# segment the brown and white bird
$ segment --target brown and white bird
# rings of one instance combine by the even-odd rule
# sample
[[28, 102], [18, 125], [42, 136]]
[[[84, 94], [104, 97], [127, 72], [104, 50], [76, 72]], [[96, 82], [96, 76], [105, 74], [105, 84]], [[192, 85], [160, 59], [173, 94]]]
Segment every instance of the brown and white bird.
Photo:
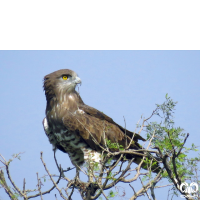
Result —
[[[81, 83], [81, 80], [74, 71], [67, 69], [62, 69], [49, 74], [44, 77], [44, 88], [47, 102], [46, 111], [46, 116], [43, 121], [44, 130], [50, 142], [53, 146], [54, 150], [58, 149], [68, 154], [73, 165], [79, 168], [84, 162], [88, 160], [90, 155], [92, 160], [99, 163], [101, 160], [101, 156], [102, 148], [99, 146], [106, 147], [105, 143], [106, 139], [112, 141], [110, 142], [124, 146], [130, 142], [133, 135], [133, 132], [126, 130], [115, 122], [109, 117], [96, 109], [85, 104], [78, 93], [75, 89], [77, 85]], [[146, 141], [139, 135], [135, 133], [134, 140], [128, 149], [142, 149], [138, 143], [138, 140]], [[135, 156], [134, 162], [138, 164], [142, 157], [138, 156]], [[111, 151], [118, 151], [118, 149], [111, 149]], [[132, 154], [130, 158], [134, 158]]]

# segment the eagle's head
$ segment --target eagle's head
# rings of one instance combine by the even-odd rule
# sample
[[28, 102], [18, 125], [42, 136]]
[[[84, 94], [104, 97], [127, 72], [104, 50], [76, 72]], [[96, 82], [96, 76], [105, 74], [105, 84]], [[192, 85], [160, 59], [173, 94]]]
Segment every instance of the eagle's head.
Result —
[[44, 88], [47, 101], [51, 99], [55, 96], [59, 96], [68, 93], [74, 92], [77, 84], [81, 84], [81, 80], [74, 71], [67, 69], [63, 69], [56, 71], [45, 76], [44, 79]]

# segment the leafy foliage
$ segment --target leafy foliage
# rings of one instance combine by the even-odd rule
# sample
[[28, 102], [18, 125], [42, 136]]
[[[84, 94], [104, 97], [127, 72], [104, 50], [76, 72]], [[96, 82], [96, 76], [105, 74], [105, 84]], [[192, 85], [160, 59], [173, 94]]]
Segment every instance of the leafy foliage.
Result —
[[[165, 98], [167, 98], [163, 104], [156, 104], [157, 108], [155, 110], [153, 115], [157, 115], [161, 118], [161, 122], [151, 122], [146, 126], [147, 138], [148, 140], [154, 135], [152, 142], [152, 148], [159, 148], [162, 154], [168, 156], [168, 164], [173, 173], [174, 178], [176, 176], [174, 169], [176, 167], [179, 179], [183, 182], [188, 179], [191, 179], [194, 174], [193, 169], [197, 164], [197, 160], [199, 161], [200, 157], [189, 158], [189, 151], [194, 151], [194, 152], [198, 151], [197, 147], [193, 144], [192, 144], [191, 148], [184, 147], [184, 142], [185, 144], [186, 138], [190, 135], [185, 133], [183, 128], [179, 127], [175, 127], [174, 116], [173, 116], [175, 108], [177, 102], [175, 102], [166, 94]], [[171, 183], [171, 180], [167, 172], [168, 171], [163, 171], [163, 177], [167, 178]], [[175, 161], [175, 167], [173, 165], [173, 157], [176, 156]]]
[[111, 149], [117, 149], [122, 151], [123, 149], [124, 151], [124, 147], [123, 146], [118, 144], [119, 143], [112, 143], [111, 140], [106, 139], [106, 143], [108, 148]]

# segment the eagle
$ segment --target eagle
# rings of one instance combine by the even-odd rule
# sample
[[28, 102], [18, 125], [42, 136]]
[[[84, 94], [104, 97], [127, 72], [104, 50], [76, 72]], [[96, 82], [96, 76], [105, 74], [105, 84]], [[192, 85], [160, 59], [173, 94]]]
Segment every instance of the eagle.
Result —
[[[81, 80], [75, 72], [69, 69], [62, 69], [49, 74], [44, 77], [44, 89], [47, 103], [46, 106], [46, 116], [43, 120], [43, 126], [50, 143], [53, 145], [53, 151], [58, 149], [61, 151], [68, 154], [71, 161], [78, 171], [83, 164], [90, 159], [95, 162], [100, 163], [101, 161], [103, 148], [109, 148], [106, 143], [108, 140], [111, 144], [115, 144], [125, 148], [130, 142], [129, 149], [139, 150], [142, 148], [138, 142], [138, 140], [146, 141], [139, 135], [127, 130], [113, 121], [114, 120], [102, 112], [85, 104], [79, 94], [75, 89], [77, 84], [81, 84]], [[133, 162], [139, 164], [143, 156], [137, 156], [130, 153], [128, 159], [134, 158]], [[110, 148], [110, 151], [119, 151], [119, 148]]]

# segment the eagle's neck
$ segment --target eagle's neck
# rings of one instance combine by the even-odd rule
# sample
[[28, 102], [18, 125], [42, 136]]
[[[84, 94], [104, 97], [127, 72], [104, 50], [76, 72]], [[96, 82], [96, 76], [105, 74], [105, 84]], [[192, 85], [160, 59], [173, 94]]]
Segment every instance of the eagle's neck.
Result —
[[60, 94], [56, 95], [48, 101], [47, 102], [46, 114], [48, 118], [54, 116], [56, 116], [52, 118], [55, 118], [57, 120], [62, 119], [66, 110], [71, 111], [69, 112], [74, 112], [78, 109], [81, 104], [84, 104], [81, 98], [77, 92], [75, 91], [73, 92], [67, 92], [63, 93], [61, 92]]

